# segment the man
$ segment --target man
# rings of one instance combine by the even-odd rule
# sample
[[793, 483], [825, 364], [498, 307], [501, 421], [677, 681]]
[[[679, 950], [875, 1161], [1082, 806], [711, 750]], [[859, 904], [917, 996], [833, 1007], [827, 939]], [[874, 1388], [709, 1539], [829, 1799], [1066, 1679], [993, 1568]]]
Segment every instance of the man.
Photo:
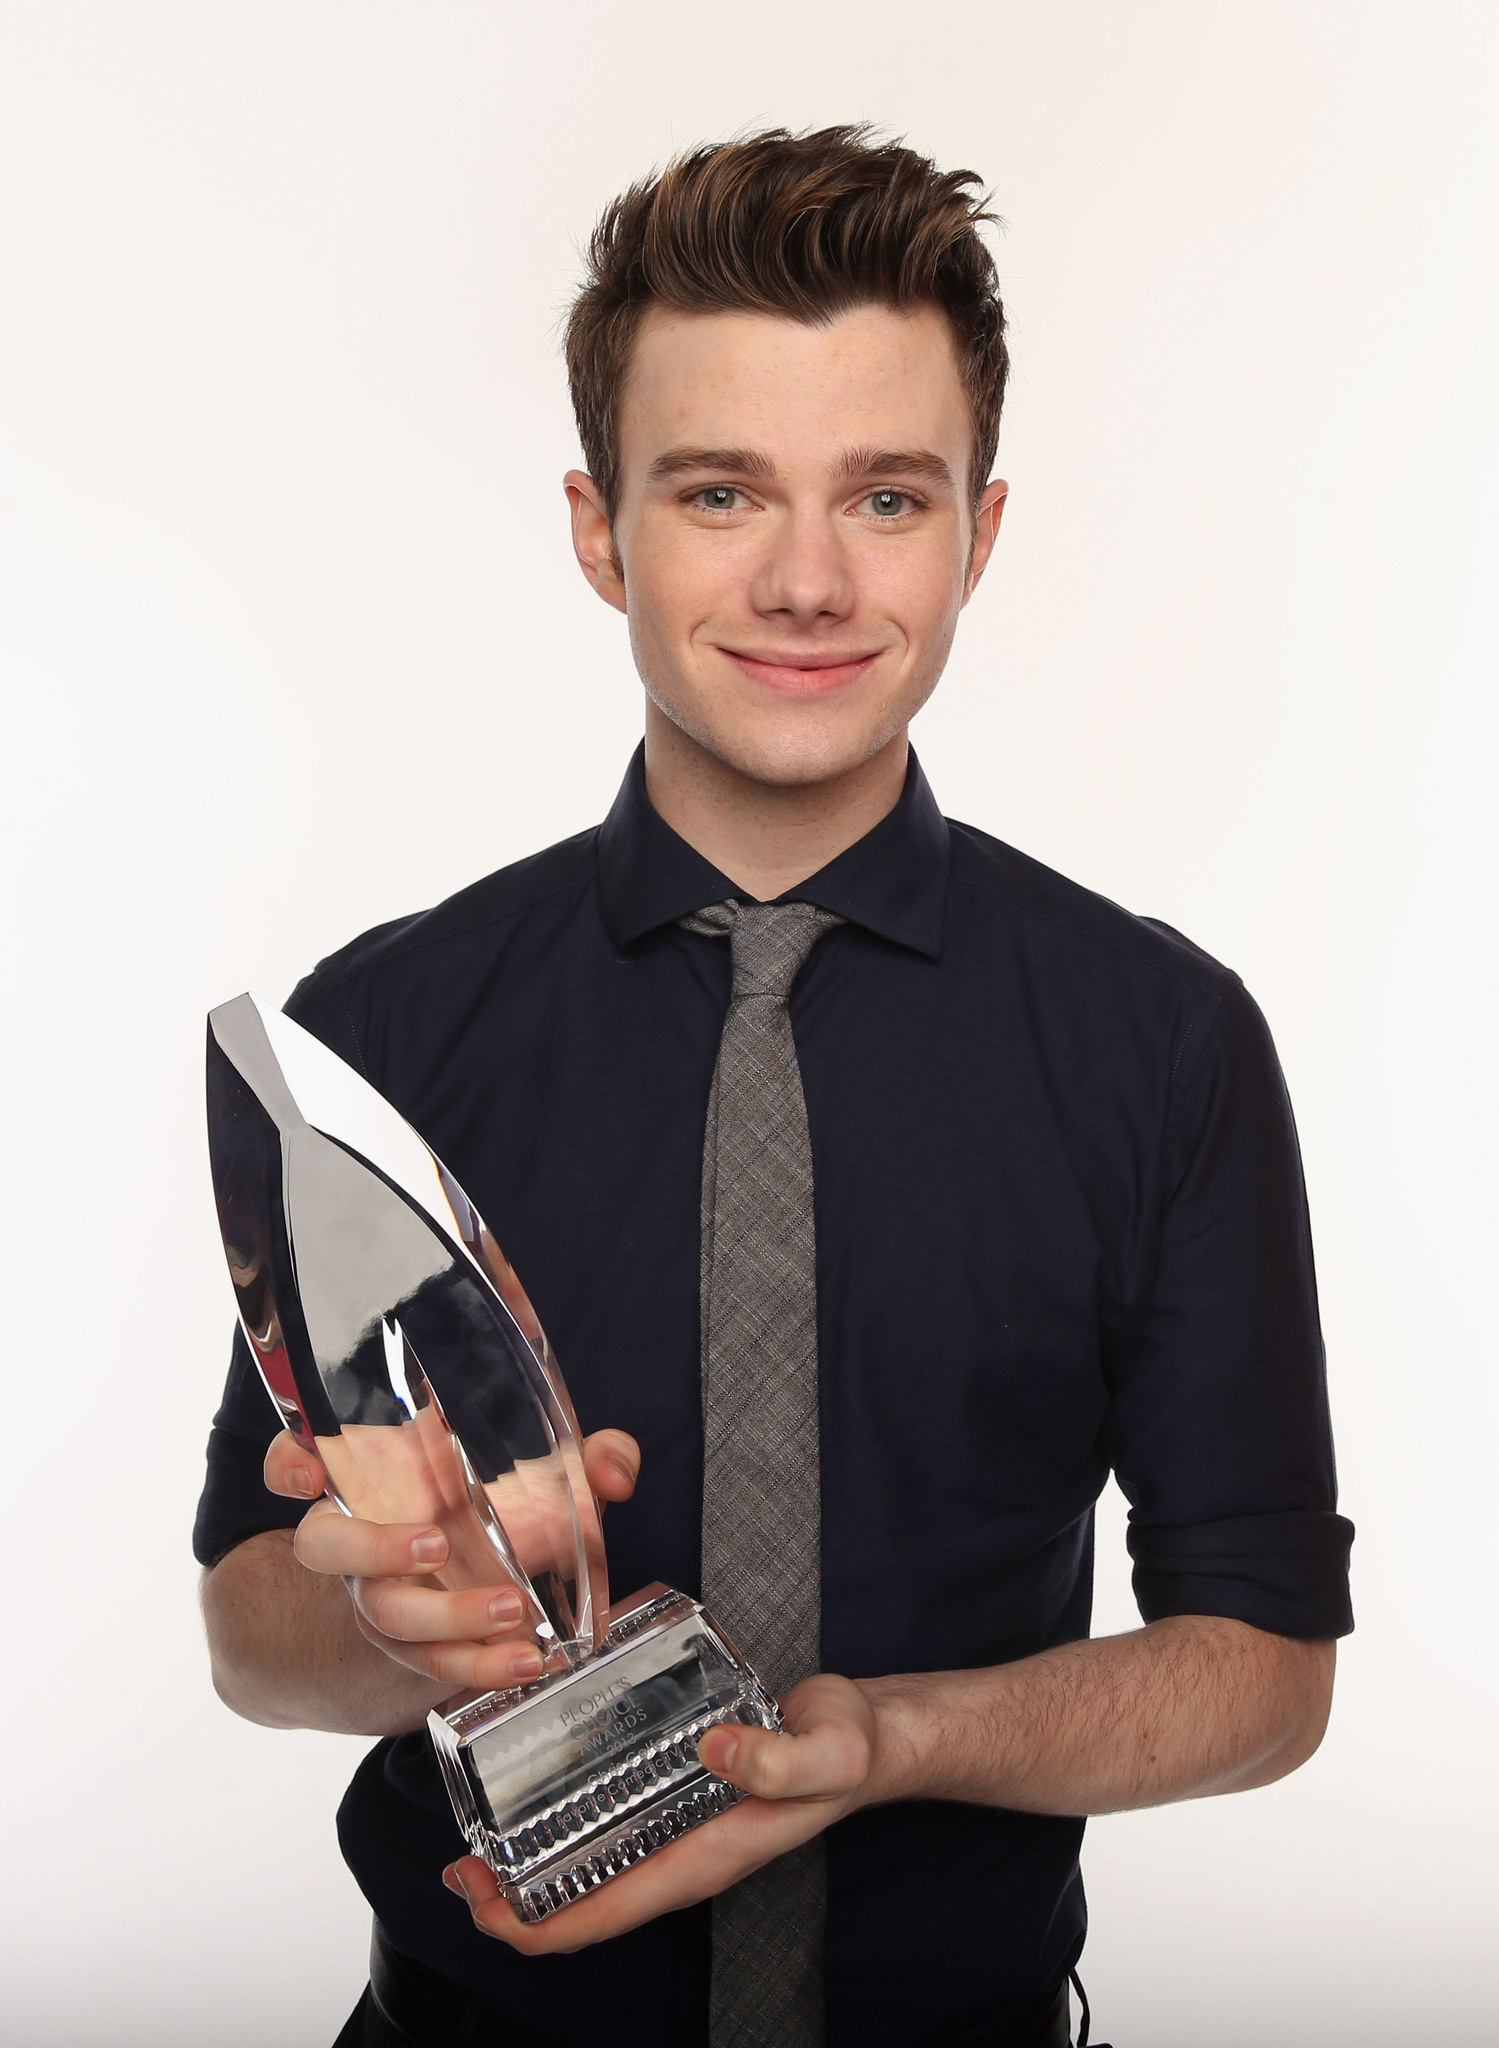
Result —
[[[849, 129], [763, 136], [684, 157], [605, 212], [568, 336], [568, 364], [589, 469], [565, 480], [582, 573], [626, 619], [646, 696], [646, 741], [605, 824], [325, 960], [288, 1007], [374, 1080], [456, 1170], [521, 1274], [564, 1364], [589, 1440], [618, 1592], [657, 1578], [699, 1591], [785, 1690], [786, 1735], [714, 1730], [702, 1756], [752, 1798], [536, 1928], [521, 1926], [455, 1832], [421, 1725], [457, 1687], [515, 1684], [538, 1668], [504, 1589], [450, 1595], [422, 1582], [442, 1561], [438, 1532], [354, 1522], [321, 1501], [322, 1472], [275, 1428], [242, 1346], [216, 1423], [197, 1538], [217, 1685], [252, 1720], [379, 1734], [340, 1811], [343, 1846], [378, 1918], [373, 1982], [346, 2042], [1000, 2044], [1067, 2042], [1066, 1980], [1083, 1943], [1082, 1816], [1271, 1783], [1318, 1746], [1346, 1611], [1347, 1525], [1336, 1514], [1307, 1223], [1293, 1127], [1267, 1032], [1236, 978], [1168, 929], [1139, 920], [938, 812], [906, 742], [997, 539], [1006, 486], [989, 481], [1006, 370], [1004, 323], [971, 178]], [[1129, 1497], [1142, 1630], [1088, 1641], [1092, 1505], [1111, 1466]]]

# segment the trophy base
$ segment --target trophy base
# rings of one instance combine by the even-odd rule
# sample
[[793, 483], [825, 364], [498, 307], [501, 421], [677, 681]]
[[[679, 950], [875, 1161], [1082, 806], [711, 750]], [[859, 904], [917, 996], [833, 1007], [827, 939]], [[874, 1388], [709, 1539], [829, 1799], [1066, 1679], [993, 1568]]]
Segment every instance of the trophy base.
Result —
[[534, 1924], [747, 1796], [706, 1769], [697, 1755], [697, 1741], [711, 1727], [728, 1722], [778, 1729], [780, 1709], [699, 1603], [662, 1586], [653, 1586], [611, 1610], [610, 1626], [598, 1651], [572, 1671], [513, 1691], [484, 1694], [428, 1721], [450, 1797], [469, 1846], [494, 1870], [502, 1894], [522, 1919]]

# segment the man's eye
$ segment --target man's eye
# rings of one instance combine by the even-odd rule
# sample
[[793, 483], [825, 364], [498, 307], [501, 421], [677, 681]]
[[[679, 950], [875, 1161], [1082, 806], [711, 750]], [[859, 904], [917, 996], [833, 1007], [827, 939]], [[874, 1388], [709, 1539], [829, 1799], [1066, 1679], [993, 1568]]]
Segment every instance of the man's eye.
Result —
[[726, 486], [710, 486], [693, 493], [691, 503], [711, 511], [724, 512], [738, 510], [743, 496], [735, 487]]
[[893, 518], [901, 516], [913, 509], [915, 501], [910, 493], [891, 489], [880, 489], [868, 494], [864, 502], [878, 518]]

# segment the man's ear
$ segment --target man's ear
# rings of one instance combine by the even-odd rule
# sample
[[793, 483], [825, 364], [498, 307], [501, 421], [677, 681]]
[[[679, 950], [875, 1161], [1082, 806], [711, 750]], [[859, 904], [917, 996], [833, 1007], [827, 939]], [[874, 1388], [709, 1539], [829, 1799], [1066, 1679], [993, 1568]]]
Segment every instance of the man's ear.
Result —
[[1008, 493], [1008, 484], [1001, 479], [988, 483], [980, 498], [975, 513], [974, 532], [964, 597], [965, 604], [972, 595], [991, 556], [997, 537]]
[[586, 578], [604, 601], [623, 613], [627, 608], [623, 571], [614, 550], [611, 525], [599, 488], [587, 473], [571, 469], [564, 477], [564, 488], [570, 504], [575, 555]]

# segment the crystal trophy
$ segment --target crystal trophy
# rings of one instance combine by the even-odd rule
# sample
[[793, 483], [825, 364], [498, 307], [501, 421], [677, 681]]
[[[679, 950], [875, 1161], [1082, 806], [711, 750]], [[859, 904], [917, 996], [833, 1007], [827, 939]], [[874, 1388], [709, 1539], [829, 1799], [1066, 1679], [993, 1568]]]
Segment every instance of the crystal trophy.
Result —
[[449, 1537], [449, 1560], [433, 1578], [448, 1591], [507, 1583], [517, 1588], [545, 1666], [539, 1679], [514, 1689], [461, 1696], [430, 1716], [429, 1727], [460, 1828], [521, 1918], [537, 1922], [744, 1797], [700, 1762], [698, 1738], [724, 1721], [778, 1729], [780, 1709], [699, 1603], [658, 1583], [610, 1607], [599, 1510], [587, 1487], [575, 1414], [558, 1366], [518, 1278], [455, 1178], [390, 1104], [334, 1052], [283, 1014], [244, 994], [210, 1013], [207, 1055], [208, 1120], [214, 1192], [241, 1325], [284, 1426], [323, 1463], [334, 1503], [346, 1513], [384, 1522], [433, 1522]]

